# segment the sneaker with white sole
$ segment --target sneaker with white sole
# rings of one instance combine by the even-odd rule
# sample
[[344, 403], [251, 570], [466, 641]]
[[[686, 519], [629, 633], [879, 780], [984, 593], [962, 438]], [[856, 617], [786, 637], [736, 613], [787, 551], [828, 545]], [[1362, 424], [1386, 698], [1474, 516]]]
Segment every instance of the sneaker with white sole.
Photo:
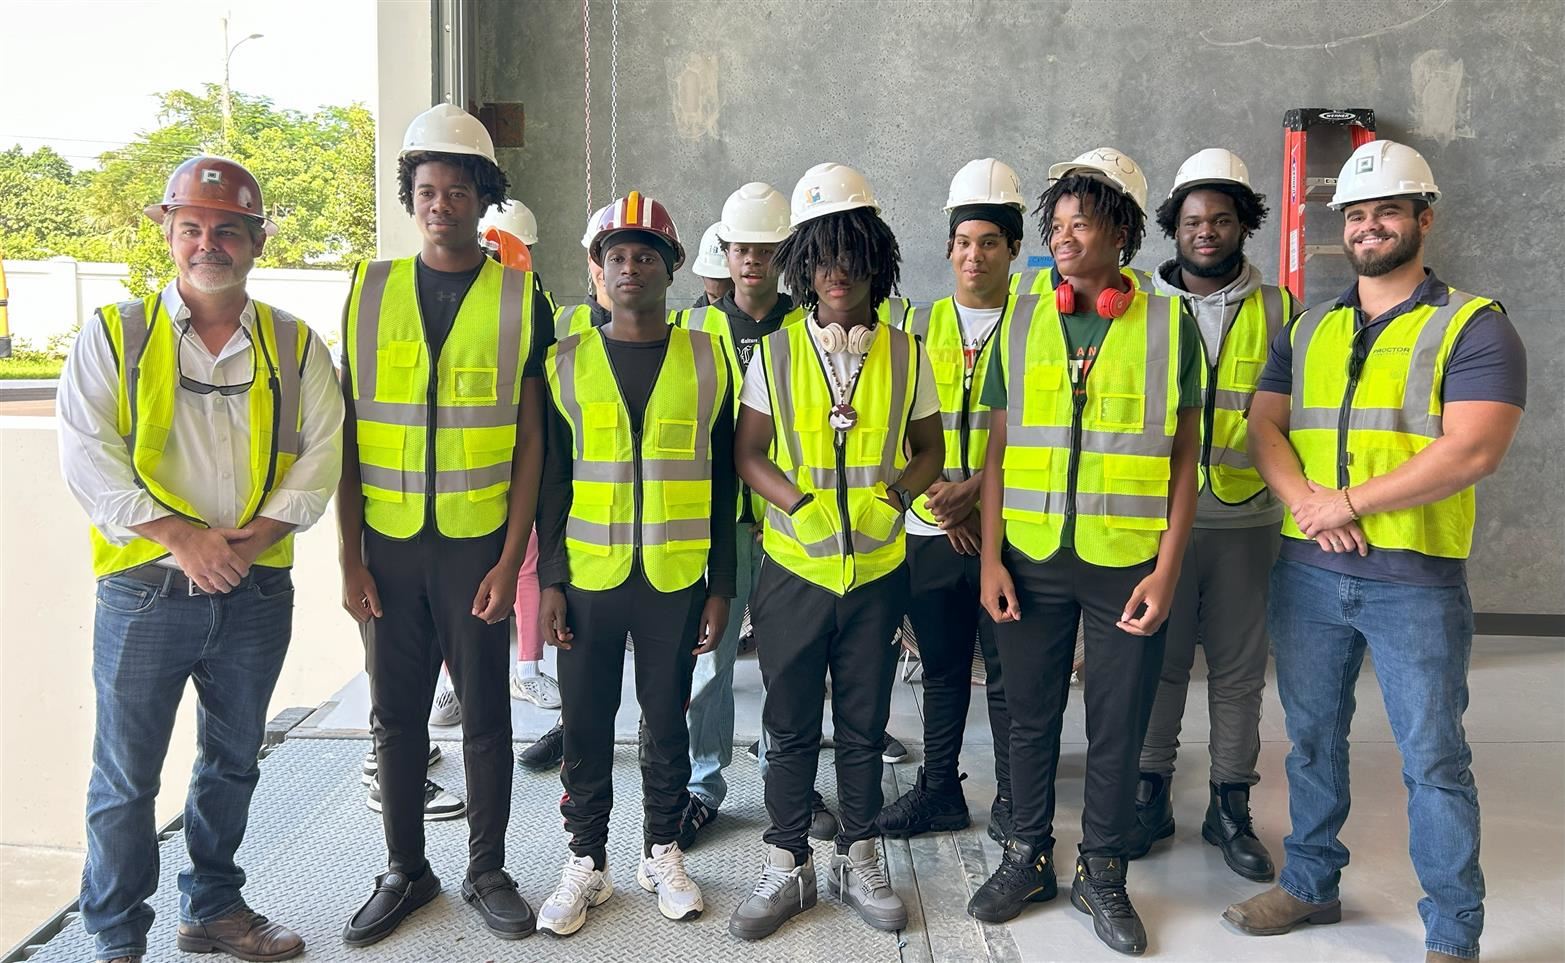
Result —
[[906, 929], [908, 918], [905, 906], [891, 888], [880, 859], [875, 840], [871, 838], [853, 842], [846, 854], [838, 853], [833, 856], [827, 883], [829, 892], [857, 911], [866, 922], [877, 929], [894, 931]]
[[521, 676], [513, 671], [510, 678], [510, 690], [511, 698], [529, 702], [542, 709], [560, 709], [562, 702], [558, 682], [553, 678], [541, 672], [531, 676]]
[[595, 869], [592, 857], [572, 855], [566, 860], [560, 882], [556, 889], [538, 910], [536, 930], [560, 937], [568, 936], [578, 931], [584, 925], [588, 908], [598, 906], [608, 900], [614, 891], [607, 863], [602, 870]]
[[[378, 760], [373, 746], [365, 755], [361, 768], [361, 785], [369, 786], [378, 774]], [[429, 748], [427, 768], [433, 768], [442, 758], [442, 751], [438, 743], [431, 741]]]
[[450, 680], [442, 673], [433, 702], [429, 724], [437, 726], [455, 726], [461, 722], [461, 708]]
[[746, 940], [757, 940], [771, 935], [789, 919], [815, 906], [817, 901], [816, 876], [812, 858], [806, 856], [801, 864], [789, 850], [771, 846], [760, 877], [751, 894], [736, 907], [730, 919], [729, 932], [735, 937]]
[[651, 855], [642, 857], [636, 878], [643, 889], [657, 894], [659, 911], [665, 918], [676, 921], [689, 921], [701, 916], [704, 906], [700, 890], [686, 873], [683, 852], [676, 841], [666, 844], [656, 844], [651, 847]]
[[[467, 809], [465, 801], [446, 790], [434, 781], [425, 779], [424, 791], [423, 820], [428, 821], [438, 821], [455, 819], [465, 815]], [[377, 776], [371, 779], [366, 806], [376, 813], [382, 813], [382, 798]]]

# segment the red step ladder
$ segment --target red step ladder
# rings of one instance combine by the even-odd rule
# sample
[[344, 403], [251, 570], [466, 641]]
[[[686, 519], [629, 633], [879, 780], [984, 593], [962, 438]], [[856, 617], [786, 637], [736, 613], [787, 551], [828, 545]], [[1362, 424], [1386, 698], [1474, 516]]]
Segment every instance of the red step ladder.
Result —
[[1325, 126], [1348, 127], [1352, 150], [1375, 139], [1375, 114], [1371, 108], [1296, 108], [1286, 111], [1284, 118], [1284, 157], [1281, 247], [1279, 263], [1282, 283], [1300, 303], [1305, 303], [1305, 263], [1314, 255], [1341, 255], [1339, 244], [1306, 244], [1306, 204], [1327, 202], [1335, 191], [1337, 177], [1309, 177], [1306, 166], [1306, 141], [1310, 129]]

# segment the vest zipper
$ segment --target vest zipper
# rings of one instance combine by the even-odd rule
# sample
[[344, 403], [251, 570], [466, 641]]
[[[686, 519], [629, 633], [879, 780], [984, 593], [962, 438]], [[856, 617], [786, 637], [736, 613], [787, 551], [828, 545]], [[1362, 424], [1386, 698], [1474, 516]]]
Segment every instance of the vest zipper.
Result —
[[[854, 554], [852, 539], [853, 526], [849, 511], [848, 489], [846, 477], [846, 467], [845, 446], [846, 432], [833, 429], [835, 437], [833, 442], [837, 477], [836, 482], [838, 506], [842, 532], [841, 541], [845, 561], [852, 558]], [[828, 362], [811, 336], [810, 347], [816, 358], [829, 391], [833, 383], [830, 373], [825, 369]], [[860, 378], [856, 375], [848, 390], [848, 397], [842, 401], [850, 406]], [[867, 366], [867, 355], [864, 362]]]
[[[652, 587], [643, 556], [643, 486], [642, 439], [645, 426], [646, 408], [642, 411], [643, 430], [631, 430], [633, 470], [633, 560], [647, 586]], [[629, 420], [629, 406], [612, 357], [605, 342], [604, 352], [623, 407]], [[668, 342], [664, 341], [664, 350], [658, 361], [658, 365], [653, 378], [652, 390], [648, 392], [647, 403], [649, 408], [667, 355]]]
[[[1067, 499], [1064, 528], [1071, 532], [1072, 545], [1074, 546], [1074, 521], [1077, 513], [1076, 508], [1080, 456], [1083, 437], [1083, 417], [1087, 401], [1086, 386], [1091, 370], [1095, 365], [1096, 358], [1091, 359], [1092, 364], [1087, 363], [1088, 359], [1083, 358], [1081, 381], [1079, 385], [1071, 378], [1072, 398], [1071, 448], [1068, 462]], [[1070, 364], [1069, 353], [1069, 335], [1063, 316], [1058, 316], [1063, 341], [1067, 349], [1067, 368]]]
[[413, 282], [415, 290], [414, 305], [427, 351], [428, 365], [426, 400], [427, 415], [425, 471], [426, 495], [425, 500], [425, 520], [420, 524], [421, 531], [428, 522], [438, 533], [438, 521], [436, 515], [436, 496], [435, 487], [436, 469], [437, 391], [437, 359], [430, 343], [421, 305], [417, 266], [414, 265]]

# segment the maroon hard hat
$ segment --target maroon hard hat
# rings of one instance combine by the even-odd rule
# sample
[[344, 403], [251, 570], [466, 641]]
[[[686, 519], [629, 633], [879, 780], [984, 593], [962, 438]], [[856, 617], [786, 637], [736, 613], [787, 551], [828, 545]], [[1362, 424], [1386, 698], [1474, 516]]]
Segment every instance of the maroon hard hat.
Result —
[[144, 208], [146, 215], [161, 226], [169, 211], [186, 206], [207, 208], [245, 215], [259, 221], [268, 237], [278, 232], [278, 225], [265, 215], [260, 186], [254, 176], [240, 163], [220, 156], [202, 155], [188, 160], [179, 165], [169, 177], [162, 202]]

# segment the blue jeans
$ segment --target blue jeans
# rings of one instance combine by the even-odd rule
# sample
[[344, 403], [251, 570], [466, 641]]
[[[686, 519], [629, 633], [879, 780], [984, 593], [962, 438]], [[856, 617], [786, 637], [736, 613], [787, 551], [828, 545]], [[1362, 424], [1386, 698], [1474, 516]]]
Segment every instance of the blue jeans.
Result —
[[733, 692], [734, 667], [738, 654], [743, 614], [751, 594], [763, 555], [749, 524], [741, 523], [736, 526], [736, 595], [730, 608], [730, 618], [724, 634], [716, 649], [697, 658], [687, 716], [692, 767], [688, 790], [710, 808], [719, 808], [726, 797], [727, 785], [721, 771], [731, 763], [735, 722], [735, 702]]
[[1469, 700], [1467, 678], [1474, 622], [1467, 587], [1425, 587], [1362, 579], [1283, 559], [1273, 568], [1268, 626], [1273, 641], [1279, 691], [1292, 750], [1286, 760], [1292, 831], [1284, 841], [1286, 858], [1279, 884], [1294, 897], [1314, 904], [1337, 899], [1341, 871], [1350, 855], [1338, 836], [1350, 809], [1348, 737], [1355, 706], [1354, 689], [1366, 648], [1371, 652], [1388, 717], [1403, 763], [1412, 862], [1426, 895], [1419, 903], [1429, 949], [1465, 959], [1478, 955], [1485, 889], [1479, 862], [1479, 809], [1462, 718]]
[[87, 798], [87, 855], [79, 904], [85, 928], [95, 936], [98, 958], [144, 955], [154, 912], [147, 902], [158, 886], [159, 858], [154, 806], [179, 703], [188, 679], [197, 691], [197, 756], [185, 806], [184, 833], [191, 864], [179, 874], [181, 922], [215, 921], [241, 907], [245, 874], [233, 861], [245, 831], [251, 798], [259, 776], [258, 754], [265, 732], [267, 708], [290, 640], [293, 602], [292, 578], [286, 570], [255, 569], [255, 580], [224, 596], [163, 595], [157, 586], [118, 576], [98, 582], [93, 648], [96, 719], [92, 769]]

